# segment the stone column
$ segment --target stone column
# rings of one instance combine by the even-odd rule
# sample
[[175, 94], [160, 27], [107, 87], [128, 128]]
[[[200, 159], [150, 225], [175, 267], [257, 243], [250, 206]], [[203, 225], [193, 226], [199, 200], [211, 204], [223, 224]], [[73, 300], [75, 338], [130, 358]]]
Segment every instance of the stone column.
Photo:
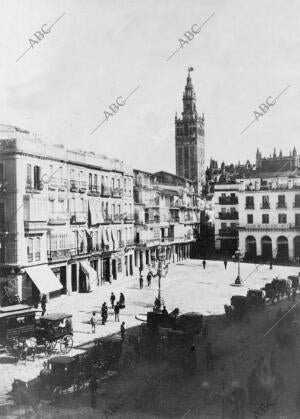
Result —
[[67, 295], [69, 295], [69, 297], [72, 293], [72, 289], [71, 272], [71, 264], [67, 264], [66, 267], [66, 283]]

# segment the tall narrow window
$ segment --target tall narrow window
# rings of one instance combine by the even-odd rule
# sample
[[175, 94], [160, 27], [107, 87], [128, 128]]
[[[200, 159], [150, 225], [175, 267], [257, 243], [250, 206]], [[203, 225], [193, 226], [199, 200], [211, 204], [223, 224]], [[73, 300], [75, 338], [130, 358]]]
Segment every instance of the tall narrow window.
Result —
[[92, 191], [92, 173], [89, 173], [89, 191]]
[[28, 262], [32, 262], [33, 260], [33, 238], [28, 238], [27, 241], [27, 258]]
[[27, 187], [31, 188], [32, 186], [32, 168], [31, 164], [27, 164], [26, 171], [26, 187]]
[[97, 174], [94, 174], [94, 189], [97, 190], [98, 182], [98, 178]]
[[40, 189], [40, 185], [41, 185], [40, 181], [41, 173], [41, 168], [38, 166], [34, 166], [34, 189]]
[[36, 237], [35, 242], [35, 261], [40, 261], [41, 255], [41, 241], [40, 237]]

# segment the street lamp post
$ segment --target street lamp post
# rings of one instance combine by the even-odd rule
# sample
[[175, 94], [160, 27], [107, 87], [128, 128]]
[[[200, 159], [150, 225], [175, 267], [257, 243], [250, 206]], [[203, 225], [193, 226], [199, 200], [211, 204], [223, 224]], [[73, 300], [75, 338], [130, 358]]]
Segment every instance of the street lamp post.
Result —
[[241, 252], [239, 248], [235, 253], [235, 257], [237, 258], [238, 262], [238, 275], [235, 281], [236, 286], [237, 285], [241, 285], [240, 267], [240, 261], [242, 253]]
[[165, 257], [164, 252], [163, 252], [161, 247], [159, 247], [158, 250], [158, 264], [156, 276], [158, 276], [158, 297], [157, 297], [159, 304], [159, 308], [160, 308], [162, 303], [161, 292], [161, 280], [163, 268], [163, 263], [165, 259]]

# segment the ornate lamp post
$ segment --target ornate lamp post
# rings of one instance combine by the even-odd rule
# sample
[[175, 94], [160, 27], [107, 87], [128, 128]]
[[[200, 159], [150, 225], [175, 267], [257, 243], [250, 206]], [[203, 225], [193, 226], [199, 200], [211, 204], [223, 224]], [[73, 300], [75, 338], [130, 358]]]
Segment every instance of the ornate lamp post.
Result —
[[158, 248], [158, 263], [157, 272], [155, 276], [158, 276], [158, 295], [157, 299], [159, 304], [159, 311], [162, 303], [161, 292], [161, 278], [163, 274], [163, 269], [165, 268], [164, 264], [165, 258], [165, 253], [160, 245]]
[[238, 263], [238, 274], [236, 279], [235, 282], [236, 285], [241, 285], [240, 267], [240, 262], [242, 255], [241, 251], [240, 250], [239, 248], [235, 253], [235, 258], [237, 259]]

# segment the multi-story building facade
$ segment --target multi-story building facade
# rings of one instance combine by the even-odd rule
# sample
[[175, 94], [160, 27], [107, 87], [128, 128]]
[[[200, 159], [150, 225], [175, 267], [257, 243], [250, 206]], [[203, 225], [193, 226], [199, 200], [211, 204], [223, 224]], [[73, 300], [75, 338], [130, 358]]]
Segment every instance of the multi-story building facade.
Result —
[[158, 253], [161, 246], [164, 250], [167, 260], [173, 262], [190, 257], [191, 246], [195, 241], [195, 237], [199, 236], [200, 230], [200, 212], [204, 210], [204, 204], [200, 197], [195, 193], [193, 183], [181, 177], [165, 172], [158, 172], [153, 174], [148, 172], [138, 170], [134, 170], [134, 190], [135, 212], [135, 238], [136, 242], [135, 259], [135, 266], [144, 268], [153, 261], [157, 260]]
[[53, 296], [60, 293], [85, 292], [104, 281], [110, 281], [122, 276], [133, 275], [134, 239], [133, 184], [133, 171], [121, 161], [90, 152], [66, 150], [62, 145], [53, 146], [46, 144], [36, 137], [25, 131], [9, 126], [1, 126], [0, 155], [0, 291], [1, 302], [9, 294], [18, 294], [22, 300], [33, 300], [40, 292]]
[[265, 260], [292, 261], [300, 263], [300, 177], [295, 178], [286, 176], [263, 178], [258, 177], [250, 179], [241, 180], [239, 187], [239, 200], [241, 209], [239, 212], [239, 242], [240, 248], [247, 258], [253, 259], [259, 257]]
[[[255, 259], [300, 262], [300, 158], [295, 149], [287, 156], [283, 156], [281, 151], [277, 157], [276, 151], [268, 158], [262, 158], [261, 152], [257, 151], [256, 158], [256, 168], [251, 167], [243, 172], [243, 177], [235, 176], [229, 180], [225, 178], [220, 178], [218, 183], [214, 183], [216, 227], [215, 232], [215, 247], [223, 252], [229, 247], [231, 254], [238, 246], [247, 259]], [[228, 246], [231, 235], [234, 235], [234, 248]]]
[[195, 191], [200, 194], [202, 191], [202, 186], [205, 181], [205, 126], [204, 115], [200, 116], [198, 115], [196, 107], [196, 96], [190, 74], [191, 69], [189, 67], [187, 81], [183, 95], [183, 108], [182, 117], [180, 118], [175, 117], [175, 127], [176, 157], [176, 174], [181, 177], [194, 181]]
[[223, 254], [223, 255], [230, 256], [238, 249], [238, 233], [239, 211], [239, 200], [238, 195], [239, 189], [239, 185], [235, 183], [218, 183], [214, 185], [214, 197], [215, 219], [215, 249]]

